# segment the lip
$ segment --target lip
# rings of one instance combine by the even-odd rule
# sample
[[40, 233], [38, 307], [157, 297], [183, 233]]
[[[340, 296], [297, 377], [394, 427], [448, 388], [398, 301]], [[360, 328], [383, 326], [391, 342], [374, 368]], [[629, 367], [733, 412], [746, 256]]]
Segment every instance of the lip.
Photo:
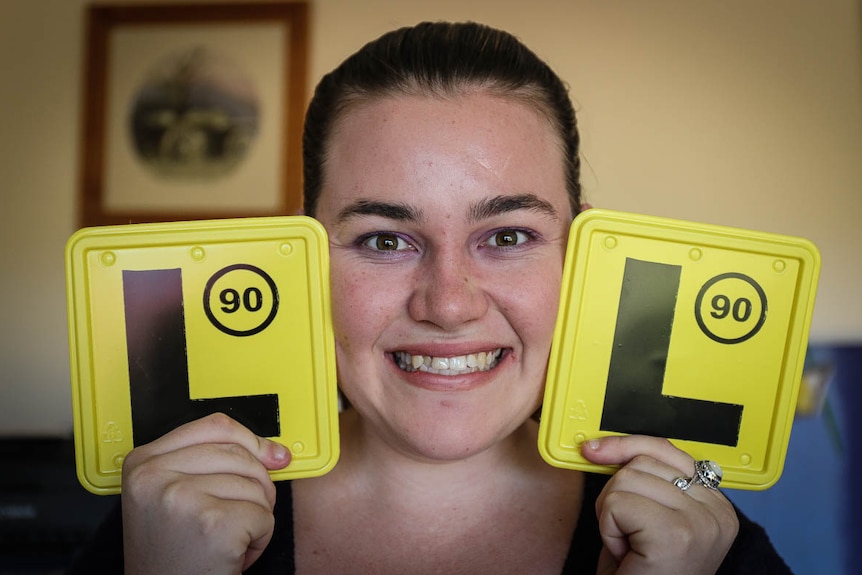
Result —
[[[481, 387], [492, 381], [511, 361], [512, 349], [508, 347], [502, 347], [502, 353], [496, 365], [489, 370], [455, 375], [446, 375], [420, 371], [407, 372], [401, 369], [398, 365], [394, 351], [385, 354], [391, 368], [398, 378], [413, 386], [430, 391], [441, 392], [456, 392], [467, 391]], [[397, 351], [406, 351], [414, 355], [430, 355], [440, 357], [451, 357], [473, 353], [478, 349], [485, 349], [481, 347], [471, 347], [469, 351], [465, 352], [463, 347], [456, 348], [436, 346], [432, 348], [424, 347], [419, 351], [409, 351], [405, 348]], [[500, 348], [492, 345], [488, 350]]]

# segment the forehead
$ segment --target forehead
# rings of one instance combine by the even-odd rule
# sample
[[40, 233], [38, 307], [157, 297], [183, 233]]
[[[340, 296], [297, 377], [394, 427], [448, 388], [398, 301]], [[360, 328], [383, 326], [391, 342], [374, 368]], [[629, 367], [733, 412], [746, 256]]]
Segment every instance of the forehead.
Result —
[[383, 200], [424, 197], [433, 190], [438, 195], [455, 190], [476, 192], [481, 189], [500, 194], [528, 192], [545, 197], [555, 204], [568, 202], [562, 147], [558, 137], [544, 115], [533, 106], [520, 99], [479, 92], [469, 92], [450, 97], [399, 95], [375, 99], [351, 106], [340, 119], [328, 147], [325, 182], [320, 199], [321, 204], [352, 200], [359, 194]]

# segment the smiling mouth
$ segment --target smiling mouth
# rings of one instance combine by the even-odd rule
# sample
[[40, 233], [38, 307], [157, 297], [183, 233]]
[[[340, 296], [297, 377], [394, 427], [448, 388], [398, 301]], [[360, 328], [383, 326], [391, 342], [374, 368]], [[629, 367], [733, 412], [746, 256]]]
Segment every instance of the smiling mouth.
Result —
[[498, 364], [503, 352], [502, 348], [490, 351], [451, 357], [441, 357], [422, 355], [413, 355], [406, 352], [393, 352], [395, 361], [399, 368], [407, 372], [424, 372], [441, 375], [460, 375], [491, 370]]

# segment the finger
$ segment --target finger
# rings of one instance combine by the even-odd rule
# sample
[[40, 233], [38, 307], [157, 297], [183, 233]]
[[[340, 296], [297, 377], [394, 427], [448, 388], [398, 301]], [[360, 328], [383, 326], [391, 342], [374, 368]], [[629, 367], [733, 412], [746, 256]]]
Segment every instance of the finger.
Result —
[[241, 572], [245, 572], [260, 556], [266, 548], [271, 539], [273, 531], [271, 529], [266, 536], [253, 540], [249, 545], [246, 551], [242, 567], [241, 568]]
[[610, 490], [619, 490], [654, 499], [658, 502], [672, 509], [682, 510], [688, 508], [692, 500], [707, 504], [714, 510], [728, 502], [722, 492], [697, 483], [684, 492], [672, 482], [681, 476], [678, 469], [650, 456], [638, 455], [617, 471], [609, 482], [608, 488], [600, 494], [597, 503], [601, 502], [602, 497]]
[[736, 535], [738, 524], [731, 505], [709, 511], [701, 504], [692, 501], [691, 508], [683, 512], [668, 508], [651, 499], [624, 492], [615, 492], [607, 497], [605, 504], [598, 513], [600, 531], [606, 548], [620, 564], [618, 573], [657, 573], [678, 572], [677, 568], [669, 569], [669, 565], [685, 566], [685, 572], [714, 572]]
[[671, 483], [678, 473], [674, 468], [647, 456], [638, 456], [615, 473], [604, 490], [600, 494], [596, 502], [598, 508], [602, 505], [607, 494], [616, 491], [620, 491], [652, 499], [662, 505], [672, 509], [683, 509], [691, 502], [691, 498]]
[[613, 575], [617, 573], [619, 566], [619, 562], [615, 556], [610, 551], [607, 547], [603, 546], [597, 563], [596, 575]]
[[158, 467], [190, 475], [231, 474], [255, 480], [266, 489], [271, 489], [273, 501], [275, 497], [275, 487], [265, 466], [251, 453], [244, 447], [235, 443], [207, 443], [183, 448], [163, 454], [158, 457]]
[[[651, 499], [624, 492], [611, 492], [597, 513], [599, 528], [605, 547], [618, 563], [621, 563], [632, 554], [639, 555], [643, 549], [649, 549], [659, 554], [665, 546], [653, 544], [652, 540], [667, 536], [669, 530], [678, 525], [680, 520], [679, 513], [662, 505]], [[660, 530], [656, 529], [657, 524], [664, 527]]]
[[152, 458], [152, 466], [137, 467], [128, 474], [135, 477], [131, 481], [146, 481], [146, 475], [156, 477], [164, 472], [180, 473], [185, 476], [222, 475], [231, 475], [257, 481], [272, 506], [275, 501], [275, 487], [265, 466], [242, 446], [228, 442], [227, 444], [207, 444], [195, 445], [168, 452]]
[[[243, 570], [257, 558], [270, 541], [274, 526], [274, 517], [269, 509], [248, 501], [222, 500], [212, 497], [205, 507], [200, 518], [200, 526], [207, 534], [206, 540], [212, 554], [231, 557]], [[241, 533], [237, 534], [237, 528], [242, 529]]]
[[291, 456], [288, 449], [279, 443], [257, 436], [247, 428], [223, 413], [216, 413], [183, 425], [173, 430], [162, 437], [132, 452], [133, 457], [148, 457], [203, 443], [234, 443], [242, 446], [246, 449], [268, 469], [273, 470], [284, 468], [290, 461]]
[[581, 451], [585, 458], [594, 463], [606, 465], [624, 465], [639, 455], [646, 455], [663, 462], [676, 469], [676, 476], [683, 474], [688, 477], [694, 474], [694, 461], [692, 457], [676, 447], [666, 439], [639, 435], [629, 436], [609, 436], [583, 442]]
[[258, 480], [231, 474], [217, 474], [194, 476], [179, 475], [165, 487], [164, 500], [165, 507], [182, 515], [185, 509], [193, 513], [201, 501], [212, 498], [225, 501], [243, 501], [255, 504], [267, 511], [272, 511], [276, 500]]

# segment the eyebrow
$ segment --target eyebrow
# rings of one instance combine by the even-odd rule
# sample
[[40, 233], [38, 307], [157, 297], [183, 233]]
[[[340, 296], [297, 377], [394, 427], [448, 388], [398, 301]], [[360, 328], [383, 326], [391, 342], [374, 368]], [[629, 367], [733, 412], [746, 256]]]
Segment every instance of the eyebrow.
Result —
[[[470, 208], [469, 215], [470, 221], [475, 222], [481, 221], [495, 216], [520, 210], [526, 210], [543, 213], [553, 218], [558, 218], [557, 212], [550, 203], [530, 193], [509, 196], [501, 195], [479, 201]], [[338, 213], [337, 222], [343, 222], [355, 217], [368, 216], [377, 216], [398, 221], [419, 222], [422, 218], [421, 212], [413, 207], [406, 204], [367, 200], [359, 200], [344, 208]]]
[[421, 219], [421, 213], [414, 208], [405, 204], [366, 200], [360, 200], [347, 206], [338, 213], [337, 221], [342, 222], [349, 219], [360, 216], [378, 216], [389, 219], [403, 221], [416, 222]]
[[475, 222], [490, 218], [494, 216], [520, 210], [526, 210], [543, 213], [553, 218], [558, 218], [557, 212], [550, 203], [530, 193], [511, 196], [502, 195], [482, 200], [472, 207], [469, 214], [470, 220]]

